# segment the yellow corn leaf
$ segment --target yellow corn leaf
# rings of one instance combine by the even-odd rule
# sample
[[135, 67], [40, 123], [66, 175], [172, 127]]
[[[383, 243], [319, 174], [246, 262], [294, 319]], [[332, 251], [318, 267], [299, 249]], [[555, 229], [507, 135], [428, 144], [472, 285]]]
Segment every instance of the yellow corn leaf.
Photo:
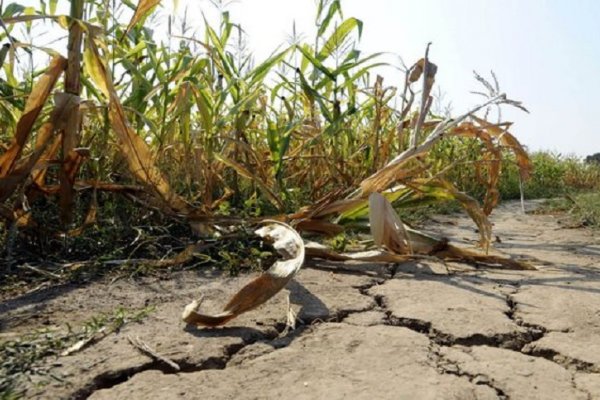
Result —
[[87, 37], [87, 46], [91, 53], [88, 57], [89, 61], [95, 64], [92, 68], [96, 72], [91, 78], [101, 87], [105, 87], [109, 96], [109, 116], [112, 127], [119, 141], [121, 151], [125, 158], [132, 173], [169, 207], [175, 212], [189, 212], [189, 206], [181, 197], [174, 192], [164, 176], [155, 164], [153, 156], [147, 144], [130, 126], [105, 64], [93, 39]]
[[7, 197], [11, 195], [18, 185], [23, 182], [30, 173], [36, 169], [45, 169], [47, 161], [45, 159], [39, 160], [43, 155], [47, 154], [46, 149], [52, 138], [52, 136], [62, 120], [66, 119], [70, 109], [70, 105], [66, 100], [64, 93], [57, 93], [55, 96], [55, 107], [50, 117], [50, 120], [43, 125], [38, 131], [34, 151], [28, 156], [19, 160], [11, 171], [5, 176], [0, 176], [0, 201], [4, 201]]
[[83, 57], [83, 61], [84, 69], [88, 75], [89, 75], [105, 97], [108, 99], [110, 96], [109, 90], [105, 76], [106, 70], [102, 63], [96, 62], [95, 58], [96, 54], [90, 46], [86, 46], [84, 50]]
[[65, 70], [67, 63], [66, 59], [60, 56], [53, 58], [48, 69], [33, 87], [25, 105], [25, 108], [17, 124], [15, 135], [11, 144], [7, 151], [0, 157], [0, 178], [6, 177], [12, 170], [21, 153], [26, 142], [29, 137], [34, 124], [60, 75]]

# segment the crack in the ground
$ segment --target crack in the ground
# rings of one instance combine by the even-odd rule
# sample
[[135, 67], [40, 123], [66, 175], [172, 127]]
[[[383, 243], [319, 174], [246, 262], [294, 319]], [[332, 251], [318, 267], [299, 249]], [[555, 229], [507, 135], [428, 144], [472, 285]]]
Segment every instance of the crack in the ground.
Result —
[[[180, 367], [179, 371], [175, 371], [173, 368], [161, 361], [155, 360], [128, 368], [103, 373], [96, 376], [85, 386], [72, 394], [72, 399], [86, 399], [94, 392], [99, 390], [112, 388], [127, 381], [137, 374], [151, 370], [157, 370], [166, 374], [198, 372], [204, 370], [221, 370], [226, 368], [229, 361], [244, 348], [260, 341], [269, 342], [274, 342], [281, 338], [276, 335], [265, 333], [260, 334], [262, 335], [245, 340], [241, 343], [236, 343], [223, 347], [223, 351], [222, 355], [209, 357], [203, 360], [199, 363], [190, 362], [187, 358], [176, 358], [171, 360]], [[276, 342], [273, 349], [278, 348]], [[277, 331], [281, 332], [283, 328]]]
[[435, 342], [431, 342], [429, 353], [431, 355], [431, 359], [437, 371], [441, 374], [453, 375], [466, 378], [473, 384], [486, 386], [495, 391], [497, 397], [501, 400], [510, 400], [510, 397], [499, 387], [495, 383], [493, 379], [484, 374], [473, 374], [461, 369], [458, 364], [444, 357], [439, 351], [439, 347]]
[[[274, 324], [277, 334], [262, 333], [256, 337], [225, 347], [221, 356], [210, 357], [197, 364], [191, 363], [185, 359], [173, 359], [181, 368], [180, 373], [190, 373], [205, 370], [224, 370], [235, 356], [249, 346], [256, 343], [265, 343], [272, 347], [274, 351], [286, 347], [296, 338], [303, 334], [310, 333], [313, 326], [323, 322], [338, 323], [343, 322], [348, 316], [376, 310], [385, 313], [384, 325], [403, 327], [425, 335], [429, 338], [435, 367], [441, 373], [465, 377], [475, 385], [485, 385], [494, 390], [500, 399], [510, 399], [502, 389], [494, 385], [494, 379], [482, 374], [471, 374], [461, 370], [458, 365], [444, 358], [439, 351], [439, 346], [487, 346], [506, 349], [536, 357], [541, 357], [558, 364], [567, 369], [585, 372], [600, 372], [600, 369], [593, 364], [570, 358], [550, 349], [537, 350], [528, 346], [541, 338], [548, 332], [544, 327], [529, 323], [516, 316], [518, 305], [513, 296], [519, 292], [521, 282], [516, 282], [514, 292], [506, 295], [506, 302], [508, 309], [504, 314], [524, 331], [487, 335], [478, 333], [467, 337], [457, 337], [434, 328], [430, 321], [394, 316], [387, 306], [384, 296], [372, 294], [369, 290], [393, 278], [400, 269], [397, 264], [393, 264], [388, 271], [388, 276], [375, 278], [368, 284], [352, 287], [362, 295], [372, 298], [373, 302], [370, 306], [360, 309], [339, 309], [329, 315], [299, 320], [300, 325], [291, 331], [286, 330], [285, 323]], [[136, 374], [149, 370], [159, 370], [167, 374], [175, 372], [159, 360], [118, 371], [113, 371], [96, 376], [88, 385], [72, 396], [77, 399], [87, 398], [94, 391], [113, 387], [126, 381]], [[573, 384], [579, 391], [584, 390], [576, 387], [573, 374]], [[252, 358], [260, 357], [266, 353], [262, 353]]]
[[521, 351], [522, 353], [530, 356], [543, 358], [552, 362], [560, 365], [568, 370], [589, 373], [600, 373], [600, 366], [595, 364], [578, 359], [566, 356], [553, 349], [546, 348], [542, 349], [535, 349], [529, 346], [525, 346], [525, 348]]
[[515, 351], [519, 351], [527, 344], [539, 339], [541, 335], [534, 332], [528, 331], [521, 332], [517, 331], [506, 333], [499, 333], [492, 335], [487, 335], [478, 333], [465, 337], [458, 337], [435, 329], [430, 322], [417, 319], [395, 317], [388, 310], [387, 314], [386, 324], [393, 326], [404, 327], [427, 336], [431, 340], [439, 345], [450, 346], [460, 345], [469, 347], [474, 346], [487, 346], [507, 349]]
[[[278, 334], [262, 333], [250, 339], [224, 347], [222, 355], [210, 357], [204, 360], [199, 364], [190, 362], [185, 358], [171, 360], [180, 367], [180, 371], [174, 371], [173, 368], [160, 361], [153, 361], [132, 367], [104, 373], [96, 376], [84, 387], [72, 395], [73, 399], [85, 399], [98, 390], [109, 389], [125, 382], [137, 374], [150, 370], [159, 370], [166, 374], [181, 373], [191, 373], [206, 370], [224, 370], [233, 358], [244, 349], [251, 345], [261, 342], [272, 346], [273, 351], [286, 347], [296, 338], [315, 325], [323, 322], [338, 323], [353, 314], [371, 311], [381, 305], [375, 300], [374, 304], [362, 309], [340, 309], [324, 317], [315, 317], [308, 319], [304, 318], [298, 321], [302, 324], [292, 330], [286, 331], [286, 324], [278, 323], [272, 326]], [[375, 279], [368, 284], [354, 288], [362, 294], [370, 297], [367, 293], [370, 288], [383, 282], [379, 279]], [[283, 331], [288, 333], [282, 336]]]
[[530, 323], [525, 321], [521, 318], [515, 316], [518, 305], [513, 296], [519, 291], [518, 286], [514, 293], [506, 295], [506, 300], [510, 310], [505, 314], [516, 324], [528, 330], [535, 339], [524, 343], [519, 350], [521, 353], [535, 357], [543, 358], [560, 365], [565, 369], [591, 373], [596, 373], [600, 372], [600, 366], [578, 359], [566, 356], [553, 349], [546, 348], [542, 349], [534, 348], [531, 344], [545, 336], [550, 331], [540, 325]]
[[[520, 351], [528, 344], [540, 339], [546, 331], [536, 326], [527, 326], [523, 324], [516, 324], [526, 329], [523, 331], [515, 331], [507, 333], [500, 333], [492, 335], [487, 335], [479, 333], [471, 335], [467, 337], [458, 337], [441, 331], [433, 327], [431, 322], [414, 318], [400, 317], [394, 316], [391, 310], [388, 310], [385, 300], [382, 296], [372, 295], [367, 291], [360, 293], [371, 295], [379, 307], [386, 313], [385, 324], [392, 326], [404, 327], [427, 336], [431, 340], [439, 345], [449, 346], [460, 345], [469, 347], [486, 345], [493, 347], [503, 348], [515, 351]], [[507, 296], [507, 302], [509, 309], [506, 313], [510, 320], [514, 321], [514, 312], [516, 308], [516, 304], [511, 304], [512, 298]]]
[[576, 376], [573, 372], [571, 375], [571, 384], [574, 389], [578, 391], [583, 393], [586, 397], [586, 400], [593, 400], [593, 398], [592, 393], [585, 389], [578, 386], [576, 382]]
[[566, 356], [552, 349], [535, 349], [529, 345], [543, 338], [548, 331], [545, 327], [527, 322], [516, 316], [518, 305], [513, 296], [518, 293], [521, 284], [517, 282], [515, 291], [506, 295], [506, 302], [508, 309], [505, 313], [509, 319], [525, 330], [487, 335], [479, 333], [466, 337], [457, 337], [434, 328], [431, 322], [419, 319], [393, 316], [392, 311], [388, 309], [383, 296], [370, 294], [369, 289], [376, 284], [362, 287], [359, 293], [372, 297], [377, 305], [377, 308], [385, 313], [384, 324], [392, 326], [403, 327], [425, 335], [436, 345], [447, 346], [487, 346], [506, 349], [535, 357], [541, 357], [557, 364], [566, 369], [590, 373], [600, 373], [600, 367], [594, 364]]

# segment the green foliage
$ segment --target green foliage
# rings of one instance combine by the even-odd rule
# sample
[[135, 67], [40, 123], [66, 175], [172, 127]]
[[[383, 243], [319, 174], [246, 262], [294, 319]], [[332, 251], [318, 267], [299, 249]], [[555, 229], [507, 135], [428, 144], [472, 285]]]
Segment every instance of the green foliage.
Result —
[[[575, 191], [581, 191], [600, 190], [600, 166], [594, 163], [587, 163], [579, 158], [572, 156], [564, 156], [550, 152], [538, 151], [529, 154], [533, 167], [533, 171], [530, 178], [522, 183], [525, 199], [532, 199], [556, 197]], [[481, 199], [485, 192], [485, 188], [481, 183], [481, 177], [486, 175], [486, 171], [478, 167], [477, 162], [483, 146], [481, 142], [474, 139], [463, 140], [456, 138], [451, 138], [438, 144], [429, 155], [428, 160], [431, 166], [433, 175], [443, 171], [447, 179], [455, 184], [460, 190]], [[502, 200], [520, 199], [520, 187], [521, 183], [519, 171], [513, 154], [506, 150], [498, 187]]]
[[[565, 157], [558, 154], [547, 152], [535, 152], [530, 155], [533, 165], [533, 173], [530, 179], [524, 183], [524, 190], [525, 198], [531, 199], [556, 197], [564, 194], [583, 191], [600, 190], [600, 166], [588, 164], [575, 157]], [[517, 169], [513, 164], [508, 164], [505, 172], [501, 177], [499, 189], [504, 199], [514, 199], [519, 198], [519, 181]]]
[[572, 195], [566, 195], [562, 197], [549, 200], [540, 208], [539, 212], [544, 213], [550, 213], [557, 212], [566, 213], [571, 216], [574, 226], [583, 226], [600, 229], [600, 192], [597, 191], [592, 193], [583, 193]]

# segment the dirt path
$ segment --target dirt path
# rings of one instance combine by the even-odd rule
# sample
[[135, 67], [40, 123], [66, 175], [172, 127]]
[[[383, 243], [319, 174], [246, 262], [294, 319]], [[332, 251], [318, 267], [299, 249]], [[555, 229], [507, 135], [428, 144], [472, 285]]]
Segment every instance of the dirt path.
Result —
[[[70, 356], [47, 360], [56, 378], [35, 377], [27, 396], [43, 398], [139, 399], [268, 399], [283, 398], [306, 399], [600, 399], [600, 237], [587, 230], [566, 228], [552, 215], [521, 215], [518, 204], [501, 205], [492, 218], [499, 241], [494, 247], [507, 254], [532, 256], [542, 261], [541, 272], [478, 270], [465, 265], [430, 261], [395, 265], [376, 265], [319, 263], [305, 267], [284, 292], [258, 310], [245, 314], [221, 329], [185, 329], [179, 319], [184, 305], [203, 292], [206, 310], [219, 309], [227, 298], [247, 281], [248, 277], [225, 279], [206, 271], [177, 273], [169, 280], [118, 281], [114, 283], [93, 283], [86, 287], [60, 287], [0, 303], [0, 325], [3, 339], [39, 327], [62, 327], [68, 322], [73, 326], [100, 312], [111, 312], [118, 306], [137, 309], [156, 304], [155, 310], [140, 323], [130, 323], [118, 332]], [[464, 217], [435, 217], [445, 234], [467, 244], [478, 239], [471, 223]], [[127, 338], [137, 338], [179, 365], [181, 372], [136, 350]], [[302, 323], [292, 332], [284, 333], [288, 293]]]

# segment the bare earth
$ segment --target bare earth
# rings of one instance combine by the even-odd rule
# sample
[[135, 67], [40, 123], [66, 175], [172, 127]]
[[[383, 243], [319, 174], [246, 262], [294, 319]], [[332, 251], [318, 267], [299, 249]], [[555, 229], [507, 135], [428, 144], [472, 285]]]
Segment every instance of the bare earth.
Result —
[[[45, 377], [34, 380], [27, 395], [34, 398], [149, 399], [487, 399], [600, 399], [600, 237], [589, 230], [564, 227], [560, 217], [549, 215], [522, 215], [518, 203], [507, 203], [493, 213], [494, 233], [501, 240], [494, 247], [507, 255], [536, 257], [540, 272], [522, 272], [478, 269], [461, 264], [426, 261], [392, 265], [314, 263], [305, 266], [287, 289], [265, 305], [217, 329], [185, 328], [180, 320], [183, 307], [201, 294], [205, 296], [204, 311], [217, 311], [249, 278], [224, 278], [203, 270], [174, 273], [170, 280], [123, 280], [54, 288], [0, 303], [0, 324], [2, 339], [41, 327], [77, 326], [100, 312], [111, 313], [116, 307], [140, 308], [153, 303], [157, 309], [141, 322], [128, 324], [122, 330], [73, 355], [47, 360], [62, 382]], [[433, 229], [469, 246], [478, 238], [471, 222], [462, 216], [437, 216]], [[169, 365], [141, 353], [127, 339], [139, 338], [156, 352], [180, 365], [178, 374]], [[288, 295], [300, 321], [294, 331], [285, 331]]]

